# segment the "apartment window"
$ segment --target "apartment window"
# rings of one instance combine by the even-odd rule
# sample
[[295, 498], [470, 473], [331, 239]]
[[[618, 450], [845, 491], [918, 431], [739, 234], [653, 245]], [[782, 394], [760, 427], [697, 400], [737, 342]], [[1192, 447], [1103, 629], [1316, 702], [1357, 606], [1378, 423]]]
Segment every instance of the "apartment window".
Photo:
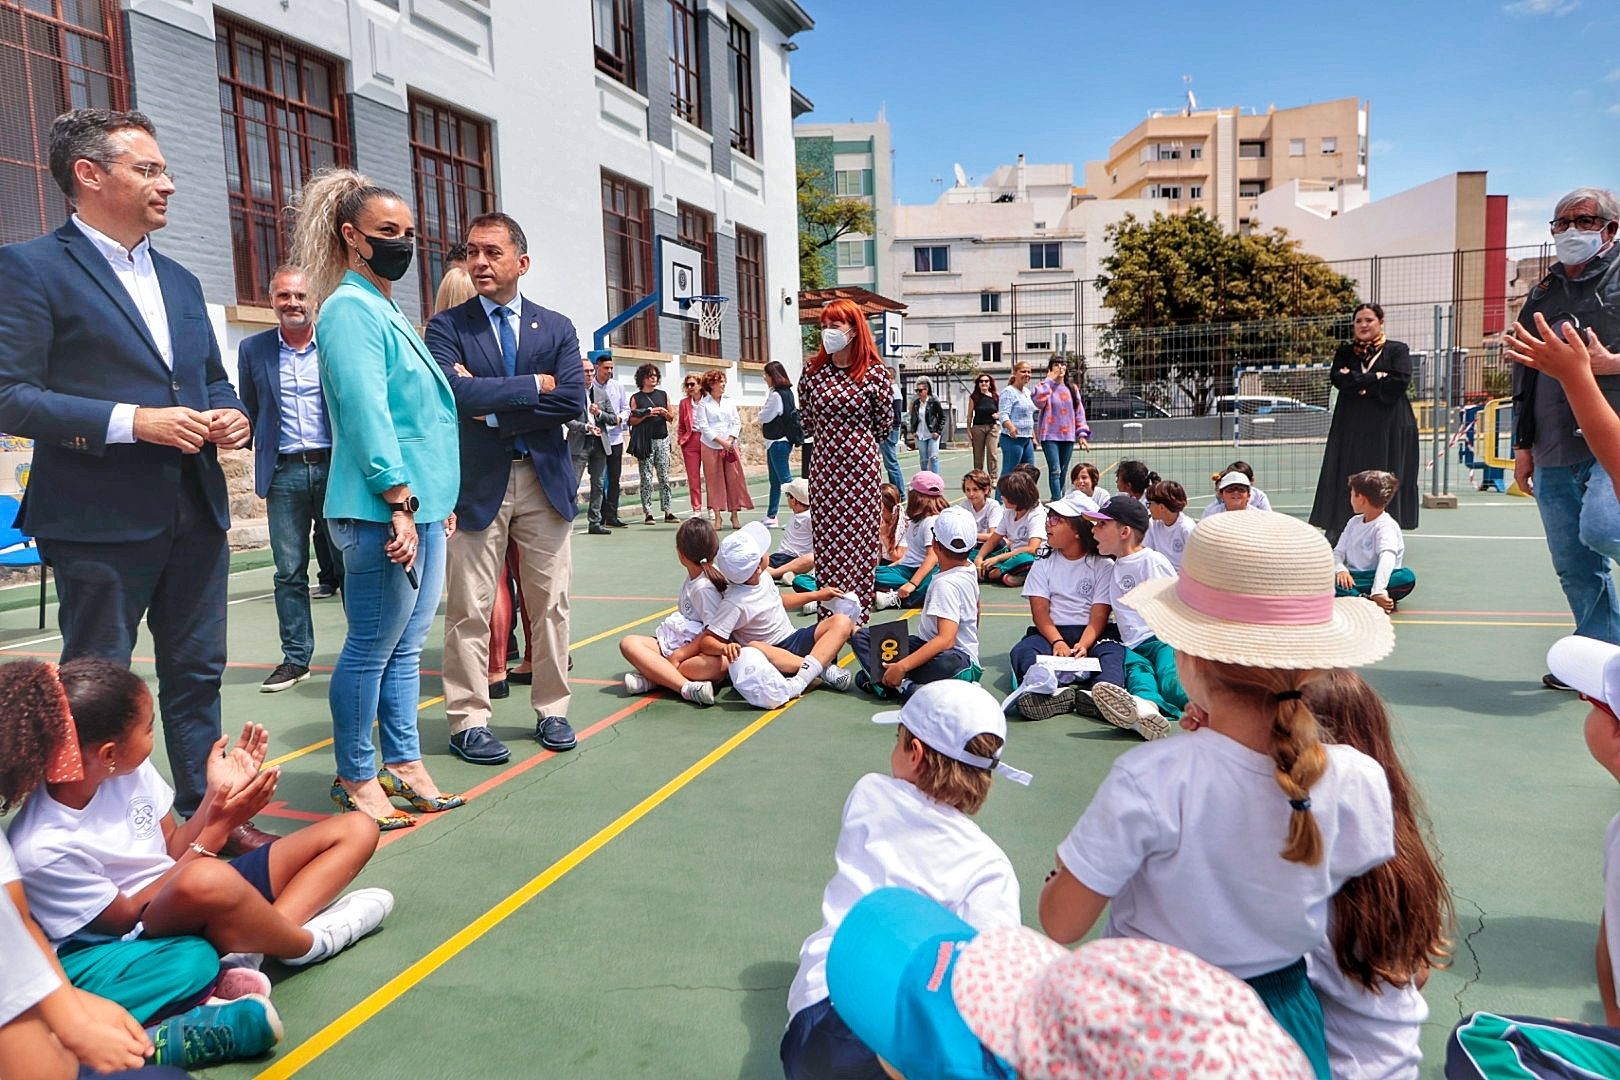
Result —
[[1321, 140], [1321, 153], [1325, 155], [1331, 155], [1338, 153], [1336, 137], [1323, 137]]
[[1062, 265], [1062, 250], [1061, 243], [1055, 242], [1043, 242], [1029, 244], [1029, 268], [1034, 270], [1047, 269], [1059, 269]]
[[866, 266], [866, 250], [867, 242], [863, 239], [857, 240], [838, 240], [836, 247], [836, 266], [840, 268], [856, 268]]
[[728, 22], [729, 44], [731, 108], [731, 146], [744, 154], [757, 159], [755, 131], [753, 36], [749, 29], [732, 19]]
[[1025, 341], [1025, 350], [1033, 352], [1051, 352], [1051, 343], [1049, 339], [1047, 340]]
[[1203, 153], [1204, 149], [1203, 144], [1195, 144], [1189, 148], [1188, 154], [1189, 160], [1201, 160], [1204, 155]]
[[993, 291], [981, 292], [981, 313], [999, 313], [1001, 309], [1001, 293]]
[[1159, 198], [1177, 200], [1182, 199], [1182, 189], [1180, 185], [1152, 185], [1143, 193], [1149, 198]]
[[949, 246], [918, 246], [914, 249], [914, 271], [918, 273], [949, 272]]
[[1289, 155], [1292, 157], [1300, 157], [1305, 155], [1306, 151], [1306, 140], [1302, 138], [1289, 139]]
[[632, 89], [638, 89], [635, 63], [636, 33], [634, 14], [634, 0], [592, 0], [593, 22], [596, 67]]
[[1238, 152], [1239, 158], [1257, 159], [1266, 157], [1266, 145], [1264, 141], [1245, 141], [1239, 143]]
[[[679, 203], [677, 213], [679, 242], [701, 253], [703, 268], [703, 283], [699, 286], [706, 291], [718, 287], [718, 276], [713, 214], [685, 203]], [[720, 340], [699, 337], [697, 324], [687, 324], [685, 350], [687, 354], [716, 357], [720, 356]]]
[[1203, 186], [1194, 184], [1189, 186], [1188, 191], [1188, 198], [1194, 200], [1202, 199], [1203, 195]]
[[1156, 148], [1157, 151], [1156, 160], [1165, 161], [1180, 160], [1182, 156], [1182, 149], [1180, 145], [1174, 144], [1159, 144]]
[[[0, 98], [0, 244], [31, 239], [59, 225], [67, 216], [68, 208], [49, 172], [49, 134], [53, 118], [68, 109], [86, 107], [128, 109], [129, 87], [124, 65], [122, 18], [117, 0], [81, 0], [63, 5], [31, 2], [19, 7], [11, 0], [0, 0], [0, 76], [7, 86]], [[60, 17], [52, 11], [61, 6]]]
[[867, 196], [872, 195], [871, 170], [859, 169], [855, 170], [834, 170], [834, 195], [839, 196]]
[[763, 363], [770, 359], [765, 316], [765, 239], [763, 235], [739, 226], [737, 230], [737, 296], [736, 301], [740, 330], [740, 360]]
[[1251, 180], [1249, 181], [1240, 181], [1238, 194], [1240, 198], [1254, 198], [1262, 194], [1266, 190], [1265, 180]]
[[1001, 363], [1002, 357], [1002, 342], [998, 341], [981, 342], [981, 360], [984, 365], [997, 365]]
[[670, 50], [669, 59], [672, 111], [698, 128], [703, 126], [701, 101], [702, 83], [700, 67], [699, 22], [695, 0], [668, 0], [670, 12]]
[[[604, 224], [604, 243], [608, 316], [613, 318], [652, 292], [652, 232], [649, 212], [650, 192], [648, 188], [605, 170], [602, 174], [602, 193]], [[616, 339], [621, 345], [651, 349], [658, 345], [656, 316], [649, 311], [616, 331]]]
[[225, 152], [226, 185], [230, 210], [237, 298], [242, 303], [268, 303], [268, 279], [272, 270], [287, 258], [290, 223], [284, 209], [294, 203], [305, 178], [319, 169], [351, 163], [341, 64], [293, 42], [220, 16], [216, 23], [216, 47]]
[[929, 342], [927, 348], [936, 353], [948, 354], [954, 352], [954, 341], [942, 341], [938, 342]]
[[490, 129], [488, 122], [455, 109], [411, 95], [410, 101], [412, 162], [415, 193], [419, 272], [423, 299], [432, 298], [444, 271], [446, 251], [464, 239], [471, 219], [494, 209]]

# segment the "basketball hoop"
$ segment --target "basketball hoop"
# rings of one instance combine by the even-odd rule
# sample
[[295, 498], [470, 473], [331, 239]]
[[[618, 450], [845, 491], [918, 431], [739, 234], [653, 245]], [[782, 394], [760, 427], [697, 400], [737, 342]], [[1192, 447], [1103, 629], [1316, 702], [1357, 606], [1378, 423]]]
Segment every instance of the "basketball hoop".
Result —
[[727, 297], [715, 295], [698, 295], [690, 298], [689, 303], [698, 306], [698, 324], [697, 333], [699, 337], [711, 340], [719, 340], [723, 334], [721, 329], [725, 311], [729, 301]]

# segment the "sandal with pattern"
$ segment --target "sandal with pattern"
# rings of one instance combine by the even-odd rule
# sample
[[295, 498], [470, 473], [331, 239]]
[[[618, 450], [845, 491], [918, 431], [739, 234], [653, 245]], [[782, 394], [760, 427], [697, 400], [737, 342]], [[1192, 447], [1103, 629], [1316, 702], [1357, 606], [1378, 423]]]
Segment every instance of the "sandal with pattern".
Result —
[[[381, 832], [393, 831], [414, 826], [416, 820], [403, 811], [397, 811], [385, 817], [374, 817], [374, 821]], [[341, 809], [347, 811], [359, 811], [359, 807], [353, 798], [343, 786], [340, 778], [334, 778], [330, 791], [331, 800]]]
[[380, 785], [391, 798], [407, 800], [416, 811], [427, 813], [438, 813], [465, 805], [465, 798], [458, 794], [443, 794], [433, 797], [423, 796], [402, 778], [386, 768], [378, 772], [377, 779]]

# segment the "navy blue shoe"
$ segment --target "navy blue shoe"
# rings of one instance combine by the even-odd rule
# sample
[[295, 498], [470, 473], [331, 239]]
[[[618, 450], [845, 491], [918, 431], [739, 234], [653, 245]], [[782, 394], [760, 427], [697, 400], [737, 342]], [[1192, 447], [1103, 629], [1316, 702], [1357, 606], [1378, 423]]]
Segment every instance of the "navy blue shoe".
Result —
[[508, 679], [504, 679], [489, 684], [488, 693], [491, 700], [500, 700], [509, 698], [510, 694], [509, 683]]
[[450, 736], [449, 749], [456, 756], [469, 763], [483, 765], [496, 765], [506, 763], [511, 756], [508, 748], [484, 726], [470, 728]]
[[535, 737], [546, 750], [557, 752], [564, 752], [574, 749], [577, 743], [576, 735], [566, 719], [562, 717], [552, 716], [539, 718], [536, 725]]

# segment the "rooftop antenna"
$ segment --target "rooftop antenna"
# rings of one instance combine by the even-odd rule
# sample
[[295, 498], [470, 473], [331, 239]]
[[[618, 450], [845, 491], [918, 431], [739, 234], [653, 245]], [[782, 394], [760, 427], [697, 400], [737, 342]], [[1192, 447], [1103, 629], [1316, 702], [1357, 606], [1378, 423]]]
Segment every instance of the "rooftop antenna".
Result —
[[968, 186], [968, 179], [962, 166], [959, 162], [953, 165], [953, 171], [957, 187], [964, 187]]
[[1186, 89], [1186, 115], [1191, 115], [1197, 108], [1196, 98], [1192, 89], [1193, 77], [1189, 74], [1183, 74], [1182, 80]]

